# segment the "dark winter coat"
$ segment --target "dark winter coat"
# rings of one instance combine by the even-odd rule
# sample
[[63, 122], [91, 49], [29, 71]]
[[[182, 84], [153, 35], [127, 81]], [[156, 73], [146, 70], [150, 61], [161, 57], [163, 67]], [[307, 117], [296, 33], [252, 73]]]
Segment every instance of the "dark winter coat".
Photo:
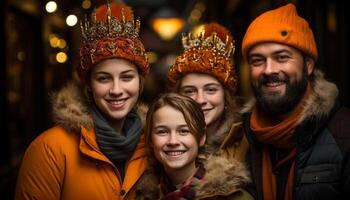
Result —
[[[295, 160], [295, 166], [294, 199], [308, 200], [335, 199], [350, 199], [350, 109], [339, 106], [337, 100], [338, 90], [335, 84], [329, 82], [324, 79], [321, 72], [315, 70], [315, 76], [311, 83], [312, 89], [312, 93], [308, 99], [306, 106], [295, 132], [295, 138], [297, 153]], [[255, 191], [256, 199], [262, 199], [262, 176], [261, 172], [262, 168], [262, 151], [263, 145], [255, 140], [254, 135], [250, 128], [250, 112], [254, 104], [250, 103], [245, 110], [244, 119], [244, 126], [248, 140], [250, 144], [250, 149], [247, 158], [251, 170], [253, 182], [252, 189]], [[276, 174], [277, 181], [286, 182], [286, 177], [287, 171]], [[278, 191], [277, 198], [282, 199], [284, 191]]]

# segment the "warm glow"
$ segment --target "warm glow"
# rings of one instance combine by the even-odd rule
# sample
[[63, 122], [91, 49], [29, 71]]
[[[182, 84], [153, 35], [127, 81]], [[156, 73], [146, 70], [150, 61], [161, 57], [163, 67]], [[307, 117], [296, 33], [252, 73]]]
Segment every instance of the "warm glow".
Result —
[[66, 46], [66, 41], [63, 39], [59, 39], [58, 41], [58, 45], [57, 46], [61, 49], [65, 48]]
[[57, 7], [57, 5], [55, 1], [49, 1], [48, 3], [47, 1], [45, 8], [48, 13], [52, 13], [56, 11]]
[[91, 6], [91, 1], [89, 0], [84, 0], [81, 5], [83, 9], [84, 8], [85, 9], [89, 9]]
[[58, 38], [54, 36], [55, 37], [51, 37], [49, 40], [50, 46], [54, 48], [56, 48], [58, 45], [59, 39]]
[[150, 64], [155, 63], [156, 63], [158, 59], [158, 55], [154, 52], [147, 52], [147, 55], [149, 63], [152, 63]]
[[70, 15], [66, 18], [66, 22], [68, 26], [72, 26], [76, 25], [78, 20], [76, 16], [72, 14]]
[[19, 51], [17, 54], [17, 59], [20, 61], [24, 61], [25, 59], [25, 53], [23, 51]]
[[56, 58], [57, 62], [61, 63], [65, 63], [67, 60], [67, 54], [63, 52], [60, 52], [56, 54]]
[[167, 40], [171, 40], [182, 28], [184, 24], [184, 20], [179, 18], [159, 18], [152, 20], [152, 25], [153, 29], [157, 32], [162, 39]]
[[196, 26], [192, 29], [191, 33], [196, 36], [200, 35], [200, 34], [204, 29], [204, 25], [203, 24], [201, 25]]

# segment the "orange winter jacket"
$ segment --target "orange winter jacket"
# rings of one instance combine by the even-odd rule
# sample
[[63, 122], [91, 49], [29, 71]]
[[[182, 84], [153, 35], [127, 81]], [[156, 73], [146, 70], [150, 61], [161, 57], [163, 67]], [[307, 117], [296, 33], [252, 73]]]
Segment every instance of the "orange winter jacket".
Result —
[[15, 199], [46, 199], [50, 200], [59, 199], [75, 200], [102, 199], [133, 199], [133, 187], [144, 171], [147, 165], [147, 160], [145, 154], [144, 138], [142, 138], [130, 160], [127, 163], [126, 172], [124, 182], [121, 181], [118, 170], [100, 151], [97, 145], [94, 132], [83, 128], [80, 136], [67, 132], [61, 127], [57, 126], [47, 131], [37, 138], [30, 146], [25, 154], [19, 174], [16, 190]]
[[25, 153], [19, 173], [16, 188], [15, 199], [26, 199], [53, 200], [57, 199], [68, 200], [111, 200], [134, 199], [134, 187], [146, 168], [148, 163], [145, 144], [144, 137], [142, 136], [130, 160], [126, 162], [125, 178], [122, 182], [118, 170], [114, 165], [100, 150], [97, 143], [91, 119], [85, 112], [82, 106], [72, 94], [77, 94], [73, 86], [69, 86], [58, 94], [54, 103], [59, 110], [54, 110], [56, 121], [59, 125], [52, 128], [44, 132], [33, 141]]

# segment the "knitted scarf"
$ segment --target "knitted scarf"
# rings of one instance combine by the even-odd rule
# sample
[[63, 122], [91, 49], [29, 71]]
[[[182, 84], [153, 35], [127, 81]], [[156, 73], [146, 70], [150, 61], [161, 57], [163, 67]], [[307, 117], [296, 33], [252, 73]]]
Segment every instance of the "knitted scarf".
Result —
[[160, 179], [160, 184], [159, 186], [161, 197], [158, 199], [163, 200], [191, 200], [195, 199], [196, 194], [193, 187], [197, 186], [204, 177], [205, 173], [205, 169], [203, 165], [201, 164], [200, 163], [196, 172], [191, 179], [189, 183], [183, 184], [179, 187], [173, 186], [168, 179], [164, 176]]
[[[287, 180], [285, 191], [285, 200], [292, 200], [294, 176], [295, 162], [296, 150], [294, 138], [294, 132], [300, 118], [301, 114], [303, 110], [303, 106], [300, 102], [294, 111], [289, 117], [285, 119], [281, 122], [276, 124], [267, 117], [262, 113], [255, 107], [251, 115], [250, 121], [250, 125], [256, 139], [260, 142], [264, 144], [262, 156], [262, 181], [263, 199], [275, 200], [277, 192], [276, 177], [274, 172], [278, 170], [282, 166], [292, 160]], [[276, 148], [289, 150], [289, 154], [280, 160], [278, 160], [276, 165], [272, 167], [270, 156], [270, 152], [268, 146], [273, 146]]]
[[124, 176], [124, 165], [126, 161], [130, 158], [136, 147], [140, 139], [142, 128], [141, 121], [137, 113], [133, 110], [127, 114], [124, 123], [122, 130], [124, 135], [115, 131], [109, 124], [108, 122], [95, 105], [90, 105], [90, 110], [94, 120], [95, 130], [97, 142], [101, 150], [117, 167], [122, 177]]

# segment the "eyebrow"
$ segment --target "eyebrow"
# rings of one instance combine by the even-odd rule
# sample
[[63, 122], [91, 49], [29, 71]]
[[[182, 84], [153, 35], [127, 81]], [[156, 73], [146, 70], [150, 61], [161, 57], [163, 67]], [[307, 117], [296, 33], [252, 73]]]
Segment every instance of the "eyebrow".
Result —
[[[156, 128], [166, 128], [167, 130], [168, 126], [164, 125], [160, 124], [162, 125], [157, 125], [153, 127]], [[190, 127], [186, 124], [182, 124], [176, 127], [182, 128], [186, 127], [186, 128]]]
[[273, 55], [283, 53], [292, 54], [292, 52], [286, 49], [281, 49], [283, 50], [279, 50], [272, 53]]
[[[210, 86], [214, 85], [212, 86], [220, 86], [220, 83], [207, 83], [209, 84], [205, 84], [204, 87]], [[180, 88], [182, 89], [188, 87], [194, 88], [197, 86], [189, 85], [185, 85]]]

